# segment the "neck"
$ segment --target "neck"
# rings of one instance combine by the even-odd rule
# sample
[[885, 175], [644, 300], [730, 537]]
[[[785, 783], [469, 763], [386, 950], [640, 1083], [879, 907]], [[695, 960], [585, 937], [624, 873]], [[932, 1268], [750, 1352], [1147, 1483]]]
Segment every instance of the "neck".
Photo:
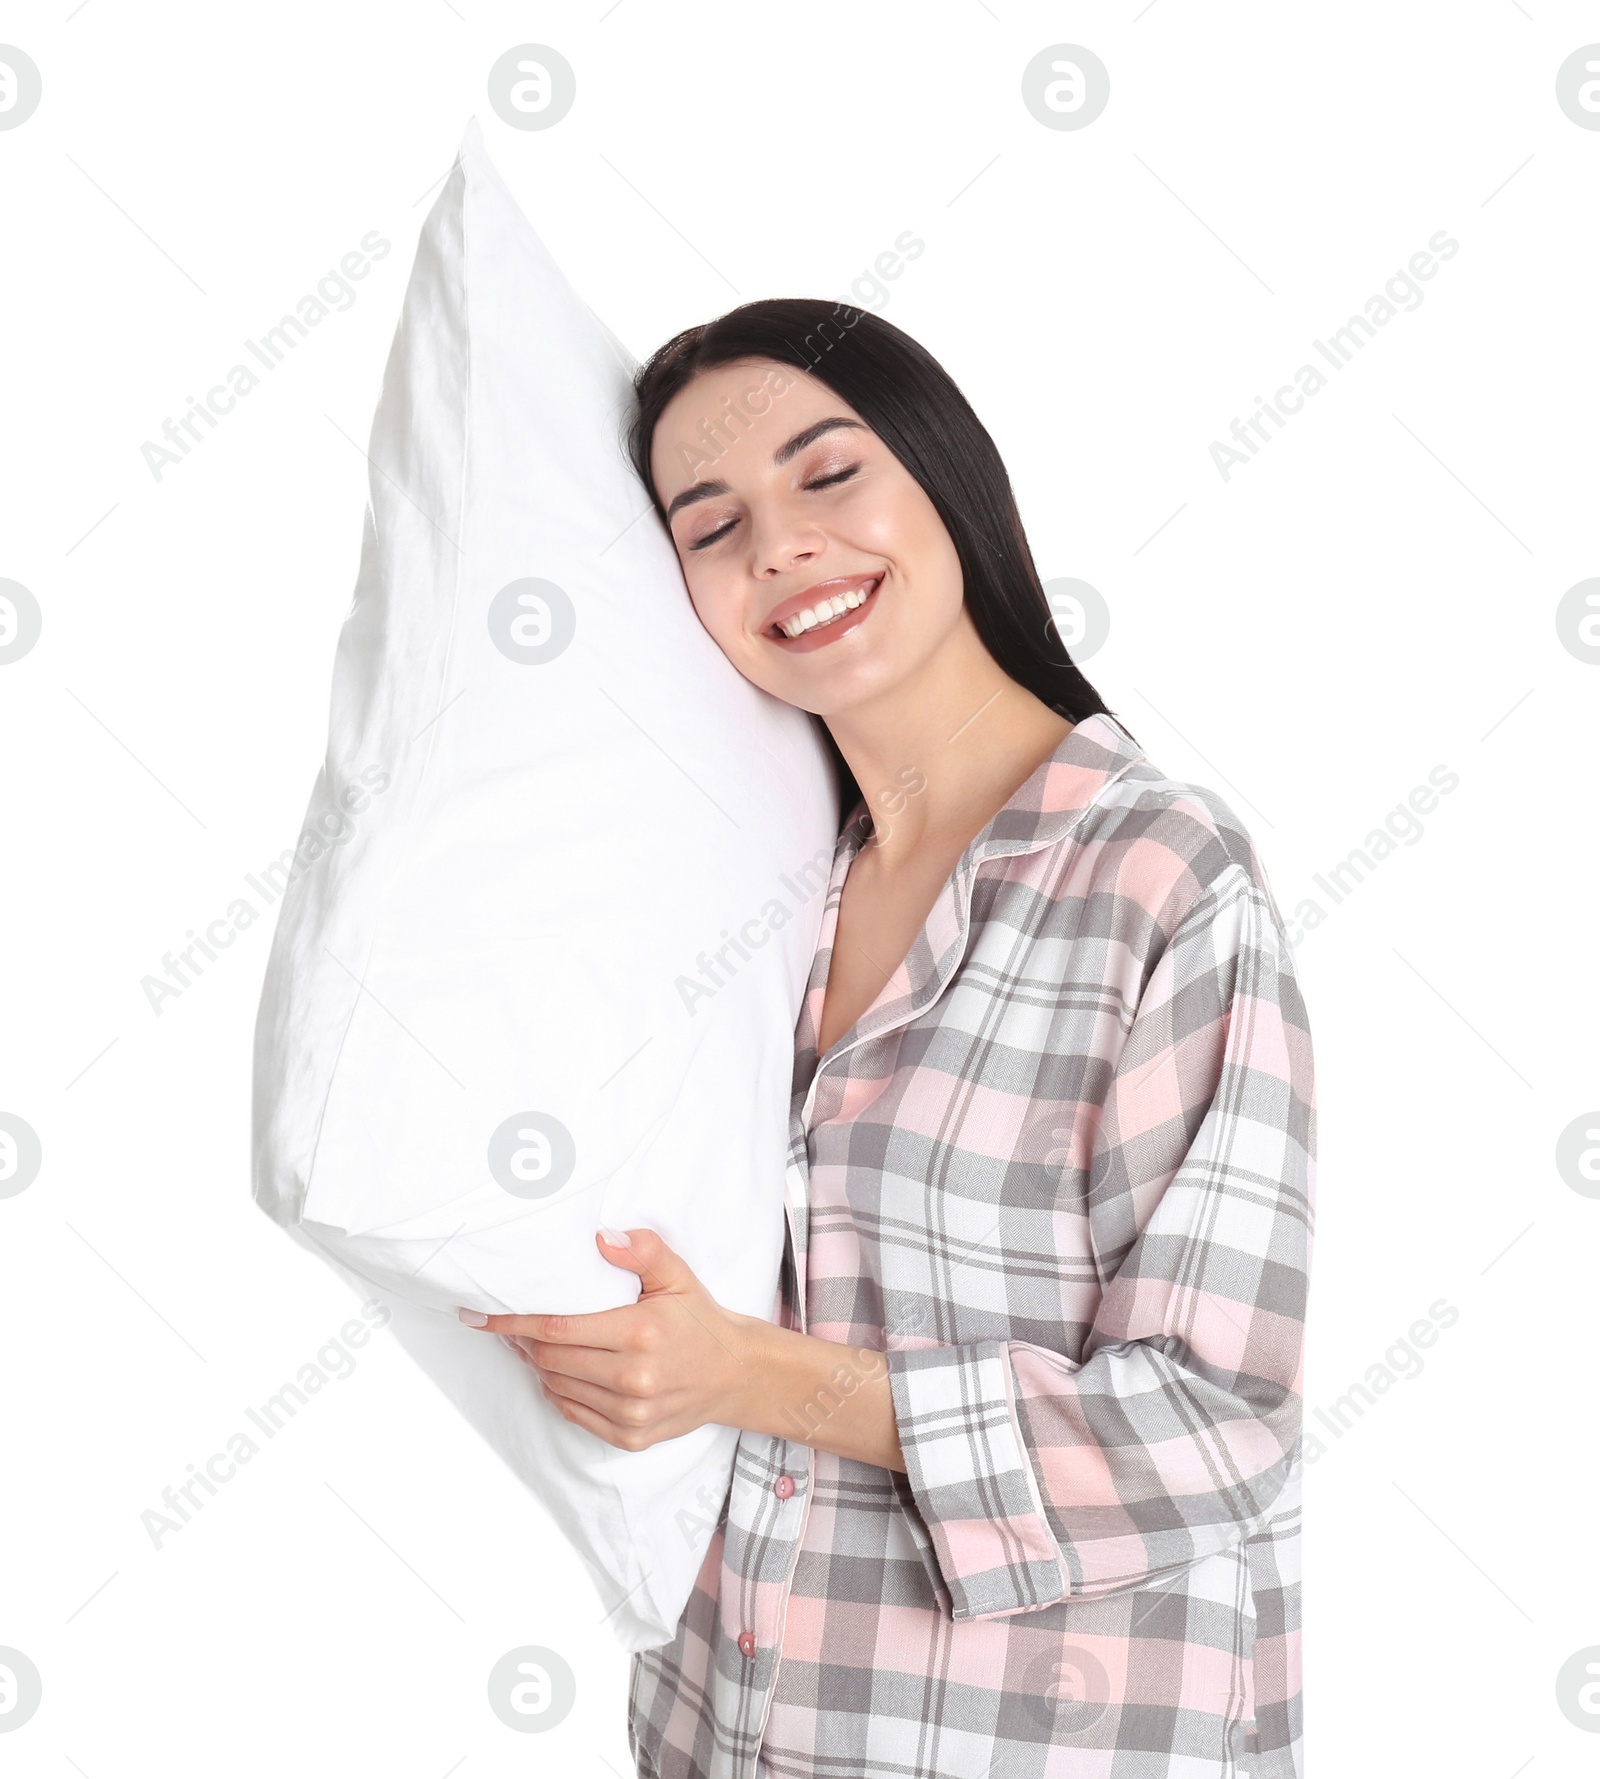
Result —
[[826, 722], [858, 784], [873, 820], [877, 869], [895, 870], [915, 857], [958, 855], [1074, 725], [1003, 672], [966, 621], [964, 645], [942, 652], [915, 678]]

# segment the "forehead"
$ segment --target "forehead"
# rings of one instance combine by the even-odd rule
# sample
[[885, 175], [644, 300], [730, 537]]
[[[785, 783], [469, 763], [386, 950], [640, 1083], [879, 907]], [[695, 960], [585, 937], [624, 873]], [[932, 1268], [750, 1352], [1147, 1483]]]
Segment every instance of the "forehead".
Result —
[[771, 465], [773, 454], [783, 443], [825, 414], [854, 415], [854, 410], [823, 383], [798, 367], [764, 359], [747, 359], [701, 371], [669, 400], [656, 425], [651, 448], [651, 473], [662, 502], [670, 502], [678, 492], [701, 480], [733, 481], [739, 473], [752, 474]]

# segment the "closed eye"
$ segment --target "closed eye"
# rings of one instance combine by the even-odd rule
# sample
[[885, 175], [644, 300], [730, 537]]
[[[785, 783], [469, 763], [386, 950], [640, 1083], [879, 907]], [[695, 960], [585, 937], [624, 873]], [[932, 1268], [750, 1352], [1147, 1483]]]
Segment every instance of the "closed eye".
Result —
[[[803, 488], [808, 491], [829, 487], [847, 480], [856, 475], [861, 467], [859, 463], [829, 475], [803, 484]], [[692, 551], [703, 550], [726, 536], [738, 521], [730, 519], [727, 524], [689, 546]]]
[[861, 466], [857, 464], [849, 467], [830, 475], [810, 482], [803, 485], [807, 490], [827, 487], [848, 479], [856, 474]]

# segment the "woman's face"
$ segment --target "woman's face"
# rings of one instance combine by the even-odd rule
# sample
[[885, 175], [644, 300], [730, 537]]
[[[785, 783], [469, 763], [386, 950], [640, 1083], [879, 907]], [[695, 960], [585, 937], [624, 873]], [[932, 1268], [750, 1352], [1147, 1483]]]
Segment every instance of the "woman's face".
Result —
[[755, 358], [703, 372], [678, 392], [660, 416], [652, 444], [651, 468], [696, 612], [705, 628], [739, 672], [767, 692], [824, 718], [841, 714], [905, 683], [966, 629], [976, 638], [964, 608], [961, 566], [949, 534], [924, 491], [861, 417], [819, 380], [793, 367]]

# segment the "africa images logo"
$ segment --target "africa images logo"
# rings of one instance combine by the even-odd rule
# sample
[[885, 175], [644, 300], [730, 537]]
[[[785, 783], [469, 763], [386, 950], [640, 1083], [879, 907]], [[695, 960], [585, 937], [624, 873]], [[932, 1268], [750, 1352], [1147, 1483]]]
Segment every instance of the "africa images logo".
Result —
[[[1440, 265], [1456, 256], [1460, 244], [1442, 228], [1430, 236], [1426, 249], [1412, 254], [1404, 270], [1396, 269], [1379, 292], [1368, 299], [1361, 313], [1352, 314], [1325, 339], [1313, 339], [1313, 352], [1334, 372], [1342, 371], [1399, 312], [1411, 313], [1422, 306], [1426, 294], [1421, 285], [1437, 275]], [[1256, 409], [1246, 421], [1235, 416], [1229, 432], [1234, 443], [1213, 439], [1209, 453], [1225, 484], [1235, 469], [1248, 464], [1271, 439], [1286, 426], [1288, 420], [1302, 412], [1308, 398], [1322, 392], [1331, 379], [1318, 365], [1306, 362], [1268, 399], [1255, 395]]]

